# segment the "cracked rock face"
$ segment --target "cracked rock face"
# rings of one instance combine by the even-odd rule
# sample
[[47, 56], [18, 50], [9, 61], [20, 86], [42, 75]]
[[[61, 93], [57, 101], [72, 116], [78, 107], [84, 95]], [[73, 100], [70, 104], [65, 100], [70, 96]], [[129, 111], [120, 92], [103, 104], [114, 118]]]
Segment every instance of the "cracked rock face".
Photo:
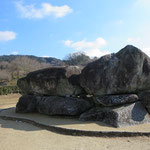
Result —
[[[76, 82], [73, 80], [77, 80], [79, 79], [78, 74], [80, 74], [81, 70], [79, 67], [74, 66], [71, 66], [67, 67], [57, 67], [49, 68], [32, 72], [28, 74], [25, 78], [22, 78], [18, 80], [17, 84], [19, 87], [23, 92], [23, 93], [31, 95], [50, 95], [54, 96], [56, 95], [60, 96], [73, 95], [78, 95], [83, 92], [83, 89], [80, 87], [79, 82], [80, 81]], [[71, 76], [73, 75], [74, 77]]]
[[75, 115], [79, 115], [84, 112], [91, 108], [91, 104], [87, 101], [82, 99], [73, 98], [69, 97], [63, 98], [65, 97], [51, 96], [43, 96], [27, 95], [23, 95], [19, 100], [16, 106], [16, 112], [24, 113], [24, 112], [28, 113], [29, 112], [37, 112], [49, 115], [71, 115], [71, 116]]
[[119, 94], [136, 93], [139, 91], [150, 89], [150, 59], [147, 55], [137, 48], [129, 45], [124, 48], [117, 53], [104, 56], [97, 60], [93, 62], [88, 64], [82, 71], [80, 79], [80, 83], [81, 85], [85, 90], [88, 94], [92, 94], [98, 96], [100, 96], [110, 94]]
[[121, 127], [133, 125], [141, 124], [150, 122], [150, 116], [144, 107], [141, 103], [142, 102], [136, 102], [136, 103], [125, 105], [121, 107], [99, 107], [93, 108], [90, 110], [82, 114], [81, 113], [80, 120], [85, 121], [99, 121], [105, 123], [114, 127]]

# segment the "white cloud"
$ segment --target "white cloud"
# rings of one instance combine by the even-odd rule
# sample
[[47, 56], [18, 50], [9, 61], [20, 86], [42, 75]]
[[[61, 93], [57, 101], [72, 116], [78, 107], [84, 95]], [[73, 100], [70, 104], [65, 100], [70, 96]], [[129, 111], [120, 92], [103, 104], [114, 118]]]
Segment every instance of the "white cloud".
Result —
[[141, 38], [138, 37], [136, 38], [129, 37], [127, 40], [128, 44], [135, 44], [141, 41]]
[[150, 47], [145, 47], [147, 48], [143, 48], [142, 51], [145, 52], [150, 58]]
[[49, 58], [51, 56], [41, 56], [45, 58]]
[[99, 49], [91, 49], [86, 51], [85, 50], [85, 54], [91, 57], [96, 57], [94, 56], [99, 57], [106, 55], [106, 54], [110, 54], [110, 52], [108, 51], [102, 51]]
[[[147, 18], [148, 17], [149, 19], [150, 13], [150, 0], [136, 0], [133, 6], [133, 10], [134, 10], [137, 16], [138, 13], [138, 16], [145, 16], [142, 18]], [[148, 18], [147, 21], [148, 22], [149, 22]]]
[[14, 55], [17, 55], [18, 53], [19, 52], [15, 51], [10, 54]]
[[135, 6], [143, 8], [142, 7], [146, 8], [144, 7], [150, 7], [150, 0], [136, 0], [135, 5]]
[[19, 53], [15, 51], [16, 52], [12, 52], [11, 54], [16, 55]]
[[64, 44], [69, 47], [70, 45], [71, 47], [72, 41], [71, 40], [68, 40], [64, 41]]
[[52, 6], [51, 4], [47, 3], [43, 3], [41, 4], [41, 8], [35, 8], [35, 6], [33, 4], [29, 5], [22, 5], [24, 4], [20, 1], [18, 2], [16, 2], [16, 6], [17, 8], [20, 12], [22, 17], [32, 19], [32, 18], [36, 18], [38, 19], [43, 18], [47, 16], [52, 15], [56, 17], [57, 18], [63, 17], [69, 13], [71, 13], [73, 11], [70, 7], [66, 5], [60, 6]]
[[16, 37], [16, 33], [11, 31], [0, 31], [0, 41], [4, 42], [5, 41], [14, 40]]
[[85, 54], [91, 57], [98, 56], [96, 57], [100, 57], [102, 56], [111, 53], [108, 51], [103, 51], [100, 49], [104, 46], [106, 46], [107, 42], [102, 38], [101, 37], [97, 38], [95, 41], [89, 42], [88, 42], [85, 40], [74, 42], [70, 40], [68, 40], [64, 41], [64, 45], [72, 48], [76, 50], [74, 51], [78, 51], [85, 52]]

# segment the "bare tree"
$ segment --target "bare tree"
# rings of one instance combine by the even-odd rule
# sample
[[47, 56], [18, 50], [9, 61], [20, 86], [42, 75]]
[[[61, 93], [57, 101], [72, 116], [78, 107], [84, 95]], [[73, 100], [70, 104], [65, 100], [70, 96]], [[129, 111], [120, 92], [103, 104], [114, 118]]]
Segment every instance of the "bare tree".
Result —
[[65, 59], [66, 64], [71, 65], [85, 65], [90, 62], [91, 62], [91, 61], [90, 57], [81, 52], [77, 52], [75, 53], [70, 54], [66, 57], [66, 61]]
[[9, 63], [5, 61], [1, 61], [3, 62], [0, 62], [0, 70], [3, 70], [8, 68], [9, 64]]
[[5, 70], [0, 70], [0, 82], [7, 82], [11, 80], [11, 76], [9, 72]]
[[32, 71], [38, 70], [44, 68], [50, 67], [52, 65], [45, 63], [41, 63], [38, 61], [34, 59], [28, 58], [30, 57], [24, 56], [26, 57], [18, 57], [12, 61], [11, 62], [10, 69], [13, 73], [14, 74], [19, 77], [22, 76], [23, 76]]

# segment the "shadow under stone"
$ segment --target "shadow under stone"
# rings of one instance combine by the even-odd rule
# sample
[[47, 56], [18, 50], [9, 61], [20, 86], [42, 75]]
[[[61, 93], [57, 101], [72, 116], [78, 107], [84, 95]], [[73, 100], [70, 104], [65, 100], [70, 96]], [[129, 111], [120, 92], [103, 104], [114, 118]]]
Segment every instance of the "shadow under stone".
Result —
[[132, 113], [132, 119], [135, 121], [141, 122], [144, 121], [145, 117], [147, 114], [147, 112], [145, 108], [139, 103], [135, 103], [134, 107], [133, 107], [132, 111], [131, 115]]

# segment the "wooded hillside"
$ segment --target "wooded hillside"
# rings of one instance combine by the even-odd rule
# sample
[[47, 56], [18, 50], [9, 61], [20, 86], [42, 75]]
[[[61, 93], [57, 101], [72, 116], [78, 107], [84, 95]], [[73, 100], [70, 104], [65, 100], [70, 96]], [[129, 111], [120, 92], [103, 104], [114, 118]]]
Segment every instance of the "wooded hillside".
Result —
[[24, 76], [28, 73], [32, 71], [53, 66], [62, 66], [64, 64], [63, 61], [60, 60], [55, 58], [50, 57], [48, 58], [32, 56], [16, 55], [8, 55], [6, 56], [0, 56], [0, 82], [7, 82], [12, 80], [17, 79]]
[[92, 59], [88, 56], [87, 56], [83, 53], [74, 53], [68, 55], [65, 60], [61, 60], [56, 58], [50, 57], [47, 58], [43, 57], [39, 57], [27, 55], [8, 55], [0, 56], [0, 83], [6, 82], [10, 82], [10, 81], [19, 79], [19, 78], [23, 77], [28, 73], [37, 70], [54, 66], [58, 66], [75, 65], [84, 66], [90, 62], [98, 58], [94, 58]]

